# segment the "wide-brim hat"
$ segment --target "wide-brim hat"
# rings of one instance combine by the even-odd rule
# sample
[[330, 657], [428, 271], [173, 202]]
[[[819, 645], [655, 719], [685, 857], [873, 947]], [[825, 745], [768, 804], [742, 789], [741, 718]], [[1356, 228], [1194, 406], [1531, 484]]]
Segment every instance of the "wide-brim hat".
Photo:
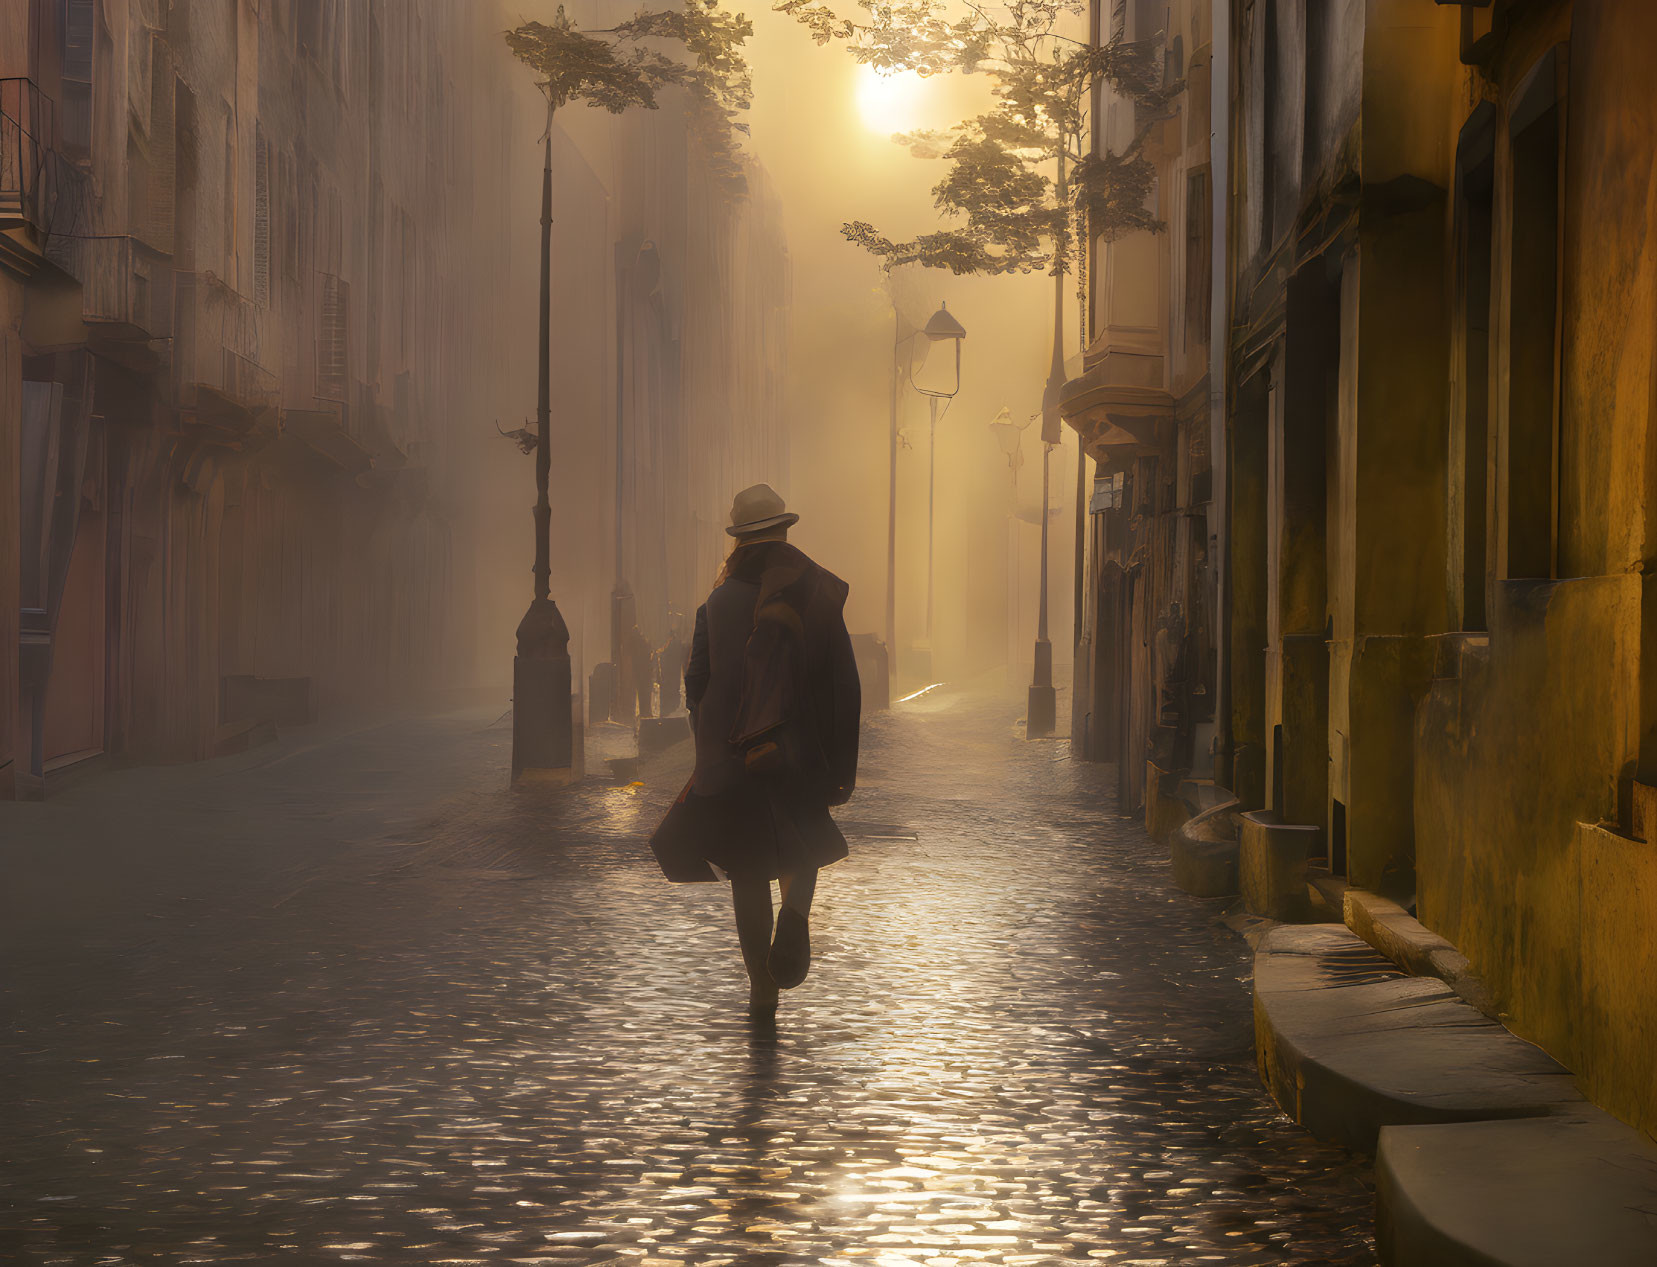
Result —
[[760, 483], [738, 492], [733, 500], [727, 533], [734, 537], [744, 536], [774, 528], [790, 526], [800, 520], [798, 515], [787, 511], [783, 498], [767, 484]]

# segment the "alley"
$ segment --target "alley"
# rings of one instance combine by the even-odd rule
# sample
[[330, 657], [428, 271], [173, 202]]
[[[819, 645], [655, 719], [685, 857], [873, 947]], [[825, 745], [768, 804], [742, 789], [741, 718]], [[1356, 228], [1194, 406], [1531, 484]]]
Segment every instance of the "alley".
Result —
[[1371, 1197], [1362, 1165], [1277, 1116], [1253, 1070], [1247, 952], [1205, 904], [1172, 888], [1163, 851], [1110, 809], [1108, 769], [1067, 760], [1063, 744], [1022, 742], [1016, 704], [939, 692], [871, 720], [859, 793], [841, 815], [853, 848], [820, 889], [813, 975], [785, 1001], [774, 1036], [750, 1032], [726, 895], [715, 886], [666, 886], [643, 841], [685, 773], [683, 748], [644, 767], [638, 787], [594, 780], [561, 795], [506, 793], [507, 726], [483, 709], [282, 743], [205, 766], [100, 773], [47, 803], [8, 810], [0, 932], [6, 961], [0, 1099], [6, 1106], [0, 1259], [7, 1263], [285, 1262], [927, 1264], [1093, 1261], [1138, 1264], [1372, 1263]]

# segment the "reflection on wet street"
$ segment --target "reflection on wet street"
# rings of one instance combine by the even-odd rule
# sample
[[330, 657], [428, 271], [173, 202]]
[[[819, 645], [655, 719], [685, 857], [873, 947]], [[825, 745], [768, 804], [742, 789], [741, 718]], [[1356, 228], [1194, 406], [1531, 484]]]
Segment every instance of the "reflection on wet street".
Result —
[[[742, 1264], [1372, 1263], [1367, 1171], [1275, 1115], [1253, 1072], [1246, 951], [1204, 904], [1172, 888], [1164, 853], [1108, 802], [1108, 769], [1069, 763], [1062, 743], [1022, 743], [1013, 706], [937, 692], [871, 724], [860, 792], [842, 813], [853, 855], [822, 877], [811, 978], [786, 998], [774, 1034], [752, 1031], [725, 891], [662, 883], [643, 841], [683, 776], [685, 753], [645, 767], [640, 788], [594, 782], [558, 797], [512, 797], [500, 788], [506, 729], [470, 718], [413, 723], [353, 736], [277, 761], [179, 773], [161, 805], [112, 775], [24, 822], [124, 825], [118, 839], [29, 853], [48, 877], [5, 898], [6, 1018], [0, 1061], [6, 1135], [0, 1259], [8, 1263], [287, 1262]], [[98, 866], [107, 855], [112, 891], [94, 912], [49, 913], [51, 866]], [[132, 861], [185, 823], [200, 848], [153, 846], [154, 866]]]

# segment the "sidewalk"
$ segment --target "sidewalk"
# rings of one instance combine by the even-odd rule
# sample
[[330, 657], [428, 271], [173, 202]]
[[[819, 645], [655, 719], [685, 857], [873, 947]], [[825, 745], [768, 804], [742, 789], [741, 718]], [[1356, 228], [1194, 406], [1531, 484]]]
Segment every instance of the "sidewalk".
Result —
[[1271, 816], [1232, 809], [1192, 817], [1172, 834], [1170, 852], [1181, 887], [1204, 893], [1241, 892], [1238, 920], [1255, 946], [1253, 975], [1256, 1047], [1261, 1079], [1285, 1111], [1317, 1137], [1377, 1156], [1376, 1230], [1383, 1263], [1400, 1267], [1575, 1267], [1644, 1267], [1657, 1262], [1657, 1144], [1587, 1102], [1569, 1070], [1498, 1023], [1496, 1004], [1463, 955], [1395, 904], [1307, 866], [1306, 828], [1282, 828]]

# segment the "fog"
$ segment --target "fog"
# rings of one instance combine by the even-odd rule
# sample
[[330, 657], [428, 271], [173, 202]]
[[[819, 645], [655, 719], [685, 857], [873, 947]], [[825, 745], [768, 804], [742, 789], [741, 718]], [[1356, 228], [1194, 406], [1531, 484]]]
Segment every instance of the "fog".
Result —
[[[1003, 407], [1020, 423], [1038, 413], [1051, 354], [1053, 279], [1042, 274], [976, 278], [910, 267], [887, 277], [876, 260], [840, 236], [843, 221], [866, 218], [894, 237], [937, 227], [931, 189], [943, 170], [891, 141], [893, 128], [945, 128], [984, 103], [982, 80], [960, 77], [872, 83], [840, 47], [818, 47], [795, 22], [760, 7], [747, 49], [754, 89], [745, 196], [710, 188], [686, 139], [682, 105], [669, 89], [657, 111], [615, 115], [575, 106], [559, 110], [554, 128], [552, 591], [569, 625], [577, 683], [610, 654], [610, 593], [616, 578], [616, 396], [623, 392], [622, 572], [636, 593], [638, 626], [654, 645], [706, 595], [728, 542], [722, 531], [732, 493], [751, 482], [770, 482], [802, 518], [791, 539], [850, 583], [849, 627], [886, 637], [889, 431], [896, 327], [911, 333], [943, 302], [966, 327], [960, 392], [943, 410], [936, 442], [934, 678], [1028, 681], [1036, 627], [1042, 463], [1039, 418], [1022, 436], [1023, 465], [1015, 473], [988, 425]], [[528, 72], [501, 47], [499, 73], [515, 81], [507, 187], [479, 205], [511, 242], [511, 282], [496, 304], [498, 352], [477, 417], [462, 419], [455, 489], [475, 563], [475, 682], [494, 687], [509, 681], [514, 629], [531, 594], [533, 459], [496, 432], [534, 424], [541, 143], [545, 107]], [[906, 650], [925, 637], [929, 438], [926, 399], [899, 381], [896, 608], [900, 677], [925, 676]], [[1069, 674], [1077, 447], [1069, 430], [1052, 457], [1050, 626], [1060, 684]], [[617, 264], [636, 267], [640, 242], [654, 244], [661, 277], [654, 303], [669, 333], [654, 361], [635, 326], [639, 304], [625, 304], [618, 376]], [[553, 5], [476, 6], [479, 23], [551, 18]], [[566, 6], [582, 26], [599, 26], [635, 11], [632, 3]], [[1067, 355], [1077, 348], [1075, 300], [1067, 300]]]

